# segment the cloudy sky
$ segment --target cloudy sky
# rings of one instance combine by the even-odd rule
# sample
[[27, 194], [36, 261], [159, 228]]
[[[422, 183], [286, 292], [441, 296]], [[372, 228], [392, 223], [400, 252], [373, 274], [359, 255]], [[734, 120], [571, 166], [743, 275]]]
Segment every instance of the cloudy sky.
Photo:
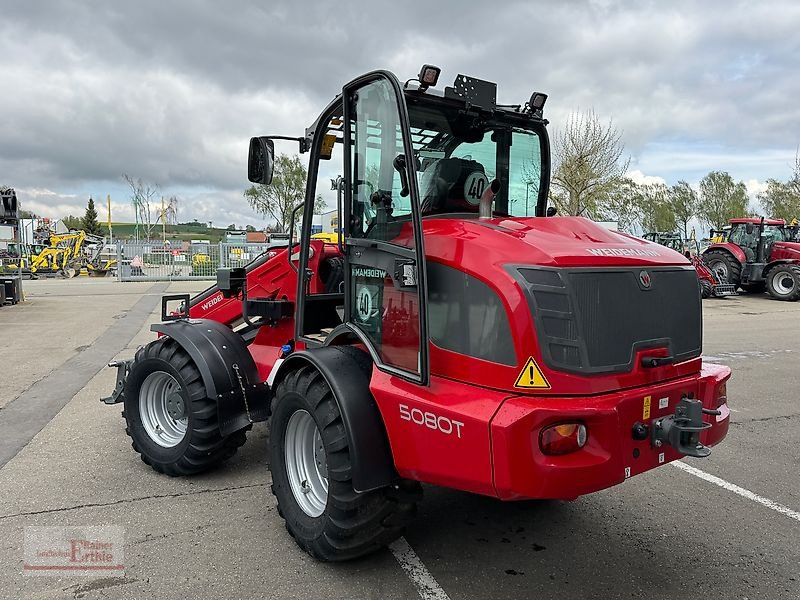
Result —
[[[157, 183], [166, 194], [180, 197], [179, 219], [263, 225], [243, 199], [248, 138], [260, 134], [299, 135], [347, 80], [374, 68], [388, 68], [404, 78], [415, 75], [424, 61], [442, 66], [444, 84], [461, 72], [497, 82], [500, 102], [524, 102], [534, 89], [549, 93], [546, 115], [556, 129], [572, 110], [591, 108], [621, 128], [635, 177], [695, 183], [711, 169], [726, 170], [756, 192], [767, 178], [787, 179], [800, 139], [800, 1], [701, 1], [530, 0], [520, 3], [497, 1], [316, 2], [311, 0], [243, 2], [0, 0], [0, 183], [15, 187], [25, 209], [53, 217], [82, 213], [88, 198], [112, 197], [115, 221], [133, 220], [122, 173]], [[287, 143], [277, 150], [291, 153], [297, 147]]]

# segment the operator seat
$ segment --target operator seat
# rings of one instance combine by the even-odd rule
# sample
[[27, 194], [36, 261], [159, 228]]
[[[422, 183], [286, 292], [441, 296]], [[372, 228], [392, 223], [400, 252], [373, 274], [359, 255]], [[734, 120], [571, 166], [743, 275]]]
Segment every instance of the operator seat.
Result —
[[421, 211], [423, 215], [429, 215], [459, 212], [478, 212], [479, 208], [478, 203], [472, 203], [466, 198], [465, 185], [470, 175], [477, 172], [485, 175], [485, 170], [482, 164], [473, 160], [462, 158], [442, 158], [435, 163], [426, 190], [422, 196]]

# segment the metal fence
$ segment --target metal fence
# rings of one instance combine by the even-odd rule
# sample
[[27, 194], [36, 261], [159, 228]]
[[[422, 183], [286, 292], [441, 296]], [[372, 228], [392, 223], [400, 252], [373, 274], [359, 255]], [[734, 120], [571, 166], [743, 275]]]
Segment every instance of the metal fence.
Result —
[[217, 268], [242, 267], [267, 250], [269, 244], [230, 244], [226, 243], [212, 244], [166, 245], [159, 242], [134, 242], [118, 241], [117, 246], [117, 276], [120, 281], [166, 281], [215, 279]]

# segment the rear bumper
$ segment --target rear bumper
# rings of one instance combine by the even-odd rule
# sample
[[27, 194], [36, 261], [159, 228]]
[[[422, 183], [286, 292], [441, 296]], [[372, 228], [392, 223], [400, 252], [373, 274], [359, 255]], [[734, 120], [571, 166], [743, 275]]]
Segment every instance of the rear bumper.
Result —
[[[724, 366], [704, 364], [700, 375], [651, 386], [590, 398], [548, 398], [546, 402], [531, 397], [517, 396], [505, 400], [490, 422], [494, 488], [497, 496], [502, 499], [546, 498], [571, 499], [618, 484], [631, 477], [680, 458], [681, 454], [669, 446], [655, 447], [649, 439], [636, 441], [632, 433], [633, 426], [637, 421], [649, 426], [653, 420], [673, 413], [676, 405], [683, 396], [691, 394], [702, 401], [704, 408], [716, 408], [719, 389], [731, 375], [730, 369]], [[586, 425], [588, 434], [586, 444], [581, 450], [562, 456], [546, 456], [539, 449], [539, 433], [543, 427], [561, 422], [579, 421]], [[712, 426], [701, 434], [701, 442], [709, 447], [719, 443], [727, 434], [730, 414], [726, 403], [719, 406], [720, 416], [705, 415], [704, 420]]]

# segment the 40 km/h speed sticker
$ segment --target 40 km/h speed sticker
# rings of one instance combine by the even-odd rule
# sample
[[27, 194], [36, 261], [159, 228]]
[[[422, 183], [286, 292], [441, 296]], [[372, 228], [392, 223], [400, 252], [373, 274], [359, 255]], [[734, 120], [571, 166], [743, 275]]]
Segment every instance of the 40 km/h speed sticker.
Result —
[[366, 322], [374, 315], [373, 302], [373, 292], [370, 288], [373, 286], [362, 285], [358, 292], [356, 302], [357, 314], [362, 322]]
[[514, 385], [515, 388], [522, 389], [551, 389], [550, 385], [543, 373], [533, 358], [534, 357], [530, 357], [520, 373]]
[[467, 176], [464, 186], [464, 197], [471, 205], [478, 205], [483, 194], [487, 186], [487, 179], [485, 175], [478, 171], [476, 171]]

